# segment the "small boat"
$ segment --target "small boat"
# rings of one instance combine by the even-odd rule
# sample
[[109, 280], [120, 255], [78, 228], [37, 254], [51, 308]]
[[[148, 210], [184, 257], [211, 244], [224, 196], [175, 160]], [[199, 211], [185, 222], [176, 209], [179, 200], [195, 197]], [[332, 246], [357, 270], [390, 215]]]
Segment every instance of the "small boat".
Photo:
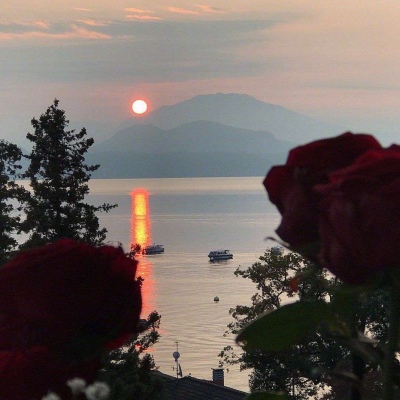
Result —
[[137, 329], [138, 328], [141, 330], [146, 330], [146, 327], [147, 329], [149, 325], [149, 321], [146, 319], [140, 319], [137, 325]]
[[151, 255], [152, 254], [159, 254], [164, 253], [164, 247], [163, 245], [153, 244], [151, 245], [147, 245], [142, 251], [143, 254]]
[[285, 249], [281, 246], [272, 246], [270, 250], [271, 254], [278, 255], [282, 255], [284, 250]]
[[231, 259], [233, 258], [233, 254], [228, 250], [214, 250], [216, 251], [211, 251], [208, 255], [210, 261], [225, 260]]

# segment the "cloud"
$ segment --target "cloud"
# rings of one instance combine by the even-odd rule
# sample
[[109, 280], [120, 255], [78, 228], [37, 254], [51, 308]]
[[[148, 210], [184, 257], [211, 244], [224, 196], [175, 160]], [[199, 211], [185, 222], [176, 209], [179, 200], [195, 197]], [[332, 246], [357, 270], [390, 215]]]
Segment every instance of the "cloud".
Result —
[[65, 33], [60, 35], [55, 35], [55, 38], [67, 39], [68, 38], [94, 39], [111, 39], [111, 36], [106, 34], [101, 33], [96, 31], [92, 31], [78, 26], [76, 25], [72, 25], [71, 27], [71, 31]]
[[226, 13], [222, 9], [210, 6], [211, 5], [196, 5], [194, 6], [200, 8], [203, 12], [208, 13]]
[[44, 21], [40, 20], [35, 20], [37, 21], [22, 21], [9, 23], [5, 22], [0, 23], [0, 32], [4, 31], [9, 32], [27, 31], [27, 30], [40, 28], [38, 29], [42, 30], [46, 30], [50, 29], [50, 24]]
[[153, 21], [158, 21], [162, 20], [162, 18], [157, 16], [149, 15], [142, 15], [145, 14], [152, 14], [156, 13], [154, 11], [136, 8], [129, 7], [124, 9], [130, 14], [125, 15], [128, 20], [132, 20]]
[[163, 19], [161, 17], [145, 15], [127, 15], [126, 18], [132, 20], [136, 20], [153, 21], [159, 21]]
[[75, 7], [74, 9], [73, 7], [74, 10], [79, 11], [89, 12], [93, 12], [93, 11], [92, 9], [84, 8]]
[[176, 7], [168, 7], [168, 11], [175, 13], [187, 15], [200, 15], [200, 13], [195, 11], [185, 9]]
[[80, 25], [99, 26], [105, 26], [105, 23], [95, 25], [94, 21], [89, 21], [78, 21], [73, 24], [57, 24], [51, 25], [41, 21], [25, 23], [0, 24], [0, 42], [9, 42], [13, 40], [29, 40], [31, 41], [35, 39], [55, 40], [86, 39], [111, 39], [110, 35], [89, 29]]
[[[106, 26], [98, 26], [95, 31], [87, 29], [87, 25], [77, 23], [73, 26], [53, 26], [50, 33], [41, 32], [39, 37], [44, 38], [64, 39], [65, 44], [71, 42], [71, 46], [60, 46], [60, 41], [46, 41], [46, 47], [32, 40], [22, 51], [9, 46], [2, 46], [2, 64], [0, 64], [0, 75], [16, 81], [52, 83], [85, 82], [99, 82], [105, 79], [110, 82], [130, 84], [128, 82], [162, 82], [169, 81], [182, 82], [195, 79], [214, 79], [224, 77], [257, 76], [263, 71], [278, 67], [273, 57], [268, 55], [266, 45], [270, 42], [269, 32], [277, 25], [276, 21], [263, 20], [251, 21], [230, 20], [220, 21], [170, 21], [162, 20], [155, 23], [151, 21], [115, 21]], [[254, 54], [247, 53], [246, 46], [247, 42], [253, 42], [257, 48]], [[39, 35], [39, 33], [26, 32], [26, 35]]]
[[126, 11], [130, 13], [145, 14], [150, 14], [154, 13], [154, 11], [141, 9], [135, 8], [125, 8], [125, 12]]
[[46, 22], [42, 21], [34, 21], [32, 25], [33, 26], [41, 28], [46, 30], [50, 28], [50, 24]]
[[79, 22], [89, 26], [95, 26], [99, 27], [102, 26], [106, 26], [110, 24], [111, 23], [106, 21], [90, 20], [79, 20], [76, 22]]

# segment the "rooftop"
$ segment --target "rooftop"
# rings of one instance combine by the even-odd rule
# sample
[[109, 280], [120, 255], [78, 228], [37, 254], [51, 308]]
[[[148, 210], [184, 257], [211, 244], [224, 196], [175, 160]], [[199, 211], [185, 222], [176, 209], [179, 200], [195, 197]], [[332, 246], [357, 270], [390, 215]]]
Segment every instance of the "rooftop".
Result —
[[244, 400], [248, 393], [214, 383], [211, 381], [195, 378], [190, 376], [186, 376], [182, 378], [176, 378], [157, 371], [156, 374], [162, 380], [163, 384], [162, 393], [160, 397], [161, 400], [205, 400], [203, 399], [212, 400]]

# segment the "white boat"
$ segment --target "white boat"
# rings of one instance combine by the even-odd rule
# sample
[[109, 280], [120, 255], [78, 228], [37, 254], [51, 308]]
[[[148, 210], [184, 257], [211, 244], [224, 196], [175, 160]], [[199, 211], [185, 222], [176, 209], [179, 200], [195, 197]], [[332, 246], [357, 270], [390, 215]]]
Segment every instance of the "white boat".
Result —
[[272, 246], [270, 250], [271, 254], [278, 255], [282, 255], [284, 250], [285, 249], [281, 246]]
[[159, 254], [164, 253], [164, 247], [163, 245], [154, 244], [145, 246], [142, 252], [144, 254], [149, 254], [147, 255], [154, 254]]
[[231, 259], [233, 258], [233, 254], [228, 250], [217, 250], [213, 251], [209, 251], [211, 252], [208, 254], [210, 261], [224, 260]]

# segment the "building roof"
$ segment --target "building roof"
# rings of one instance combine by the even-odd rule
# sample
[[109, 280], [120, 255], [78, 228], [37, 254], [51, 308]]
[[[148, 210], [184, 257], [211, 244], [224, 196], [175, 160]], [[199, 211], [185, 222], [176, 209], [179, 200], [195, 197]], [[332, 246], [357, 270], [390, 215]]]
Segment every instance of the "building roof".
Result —
[[212, 400], [244, 400], [248, 393], [224, 386], [219, 385], [207, 380], [199, 379], [190, 376], [186, 376], [179, 379], [168, 375], [157, 372], [157, 376], [162, 379], [162, 392], [160, 398], [162, 400], [205, 400], [203, 399]]

